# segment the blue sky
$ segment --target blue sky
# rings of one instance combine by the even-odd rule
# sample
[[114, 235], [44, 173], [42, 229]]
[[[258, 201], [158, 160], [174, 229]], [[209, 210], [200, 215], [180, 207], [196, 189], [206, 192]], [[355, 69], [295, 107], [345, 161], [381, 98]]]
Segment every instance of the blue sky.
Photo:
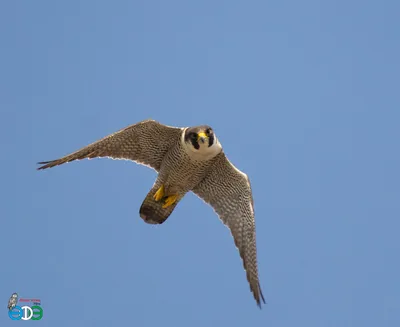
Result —
[[[309, 327], [400, 326], [400, 293], [400, 220], [399, 128], [400, 112], [400, 41], [399, 2], [393, 1], [110, 1], [3, 1], [0, 7], [0, 54], [1, 162], [0, 297], [4, 310], [0, 317], [0, 326], [18, 325], [7, 317], [6, 302], [15, 290], [23, 297], [41, 298], [44, 315], [40, 326], [205, 326], [305, 326]], [[156, 177], [153, 171], [130, 162], [101, 159], [73, 163], [45, 171], [36, 171], [36, 162], [58, 158], [119, 129], [147, 118], [178, 126], [209, 124], [214, 128], [230, 160], [250, 177], [254, 194], [260, 279], [267, 304], [259, 311], [251, 295], [233, 238], [211, 209], [192, 194], [188, 194], [162, 226], [147, 225], [138, 216], [139, 207]]]

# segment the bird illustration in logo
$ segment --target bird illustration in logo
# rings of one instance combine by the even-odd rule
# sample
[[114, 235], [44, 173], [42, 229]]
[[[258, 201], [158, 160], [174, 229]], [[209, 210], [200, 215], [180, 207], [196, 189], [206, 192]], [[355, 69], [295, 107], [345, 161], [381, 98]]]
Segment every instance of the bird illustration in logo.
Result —
[[8, 302], [8, 309], [11, 310], [15, 307], [18, 301], [18, 295], [17, 293], [13, 293], [10, 298]]

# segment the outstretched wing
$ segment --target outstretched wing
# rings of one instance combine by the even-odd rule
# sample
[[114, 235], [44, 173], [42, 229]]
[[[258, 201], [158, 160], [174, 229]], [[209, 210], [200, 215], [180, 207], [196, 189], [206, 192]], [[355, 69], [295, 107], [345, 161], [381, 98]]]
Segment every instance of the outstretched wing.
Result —
[[261, 300], [265, 303], [261, 289], [258, 276], [255, 224], [252, 193], [250, 183], [248, 177], [231, 164], [222, 151], [215, 159], [215, 164], [210, 172], [199, 184], [193, 191], [193, 192], [207, 203], [211, 205], [220, 218], [230, 229], [234, 239], [235, 244], [239, 251], [250, 287], [258, 306], [261, 308]]
[[144, 165], [149, 166], [157, 171], [159, 171], [164, 156], [173, 143], [178, 141], [183, 129], [167, 126], [153, 120], [146, 120], [127, 127], [87, 146], [71, 154], [56, 160], [40, 162], [43, 166], [39, 167], [38, 170], [50, 168], [59, 165], [76, 160], [88, 158], [90, 159], [98, 157], [108, 157], [114, 159], [120, 159], [131, 160]]

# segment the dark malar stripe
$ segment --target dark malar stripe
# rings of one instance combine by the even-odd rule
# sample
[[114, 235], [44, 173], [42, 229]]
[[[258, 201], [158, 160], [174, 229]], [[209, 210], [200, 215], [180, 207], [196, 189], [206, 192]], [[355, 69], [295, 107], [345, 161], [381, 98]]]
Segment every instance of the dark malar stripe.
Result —
[[197, 139], [191, 139], [191, 143], [192, 143], [194, 148], [197, 150], [201, 149], [200, 148], [200, 146]]
[[209, 136], [209, 143], [208, 147], [211, 147], [213, 145], [214, 141], [214, 135], [212, 134], [210, 135]]

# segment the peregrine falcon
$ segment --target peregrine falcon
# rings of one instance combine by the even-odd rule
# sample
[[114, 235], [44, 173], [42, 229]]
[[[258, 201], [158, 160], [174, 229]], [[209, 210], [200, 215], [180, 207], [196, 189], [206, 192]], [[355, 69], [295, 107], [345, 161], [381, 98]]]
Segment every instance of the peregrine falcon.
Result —
[[239, 251], [250, 287], [257, 304], [261, 309], [261, 301], [265, 302], [261, 289], [258, 276], [254, 208], [251, 186], [248, 176], [236, 168], [227, 158], [212, 128], [206, 125], [182, 128], [167, 126], [153, 120], [146, 120], [129, 126], [62, 158], [38, 163], [42, 165], [38, 170], [46, 169], [76, 160], [103, 157], [130, 160], [154, 169], [158, 174], [155, 183], [145, 198], [139, 210], [140, 217], [148, 224], [161, 224], [166, 221], [177, 205], [187, 192], [191, 191], [212, 207], [222, 221], [231, 231], [235, 244]]
[[16, 305], [18, 301], [18, 295], [17, 293], [13, 293], [10, 298], [8, 302], [8, 310], [12, 310]]

